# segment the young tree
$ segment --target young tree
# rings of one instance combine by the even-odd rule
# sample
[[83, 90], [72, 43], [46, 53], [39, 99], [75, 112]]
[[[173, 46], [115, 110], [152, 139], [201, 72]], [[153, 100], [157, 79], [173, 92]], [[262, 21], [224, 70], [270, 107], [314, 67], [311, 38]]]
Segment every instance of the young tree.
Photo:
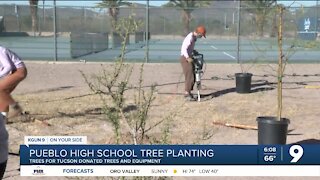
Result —
[[282, 115], [282, 86], [283, 82], [282, 81], [285, 68], [284, 63], [288, 62], [287, 61], [286, 56], [284, 56], [283, 51], [283, 15], [285, 8], [285, 7], [280, 5], [276, 7], [279, 14], [278, 19], [278, 38], [277, 36], [278, 44], [278, 79], [277, 83], [278, 95], [278, 107], [277, 118], [280, 122]]
[[38, 4], [38, 0], [29, 0], [30, 9], [31, 13], [32, 23], [32, 31], [35, 32], [36, 32], [37, 28], [38, 21], [36, 20], [38, 19], [37, 16]]
[[112, 31], [115, 32], [116, 27], [118, 19], [119, 11], [119, 7], [124, 6], [131, 6], [132, 3], [123, 1], [124, 0], [102, 0], [102, 2], [98, 3], [97, 2], [97, 7], [104, 8], [108, 8], [108, 12], [111, 19], [112, 25]]
[[182, 16], [184, 27], [184, 35], [186, 35], [189, 33], [190, 29], [191, 13], [196, 9], [194, 8], [204, 7], [208, 7], [211, 3], [211, 1], [207, 1], [191, 0], [171, 0], [166, 4], [163, 6], [168, 7], [174, 7], [180, 10], [182, 10]]
[[[134, 32], [142, 25], [142, 21], [136, 21], [132, 15], [126, 18], [120, 18], [115, 30], [119, 33], [122, 39], [122, 44], [121, 53], [112, 66], [111, 71], [109, 71], [110, 65], [104, 66], [107, 68], [103, 68], [101, 73], [95, 74], [90, 78], [81, 72], [90, 89], [97, 94], [98, 94], [103, 104], [102, 108], [108, 120], [110, 121], [114, 128], [115, 138], [116, 143], [119, 144], [126, 143], [126, 131], [128, 131], [131, 137], [133, 144], [143, 144], [148, 136], [146, 133], [155, 126], [148, 128], [146, 123], [149, 117], [149, 112], [152, 104], [155, 99], [156, 91], [156, 86], [153, 84], [148, 92], [143, 87], [143, 72], [144, 64], [141, 64], [140, 71], [139, 82], [138, 87], [130, 87], [129, 81], [133, 70], [133, 64], [125, 63], [126, 42], [130, 34]], [[126, 94], [130, 89], [135, 89], [134, 96], [134, 103], [128, 103], [127, 98], [133, 95]]]

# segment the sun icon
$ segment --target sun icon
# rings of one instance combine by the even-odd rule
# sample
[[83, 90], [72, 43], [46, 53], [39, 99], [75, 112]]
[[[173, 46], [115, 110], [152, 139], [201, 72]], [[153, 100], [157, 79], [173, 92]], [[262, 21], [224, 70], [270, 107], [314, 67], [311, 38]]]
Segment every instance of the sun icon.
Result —
[[175, 170], [174, 168], [173, 173], [176, 174], [177, 172], [176, 168]]

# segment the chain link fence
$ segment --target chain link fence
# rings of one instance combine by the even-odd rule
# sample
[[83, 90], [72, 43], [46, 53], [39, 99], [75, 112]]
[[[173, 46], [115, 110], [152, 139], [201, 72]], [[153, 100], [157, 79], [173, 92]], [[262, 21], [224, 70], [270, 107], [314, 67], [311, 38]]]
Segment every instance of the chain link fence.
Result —
[[[136, 5], [132, 7], [123, 7], [119, 9], [118, 19], [127, 17], [131, 15], [145, 23], [136, 33], [131, 35], [127, 43], [127, 59], [134, 61], [145, 61], [148, 53], [148, 62], [178, 62], [181, 44], [186, 32], [190, 32], [199, 24], [205, 25], [207, 29], [207, 38], [198, 41], [196, 46], [205, 56], [208, 62], [213, 61], [233, 62], [258, 60], [275, 60], [277, 55], [277, 12], [275, 8], [265, 8], [263, 13], [251, 8], [239, 7], [238, 1], [225, 1], [224, 6], [189, 9], [191, 13], [188, 27], [183, 20], [183, 13], [181, 9], [165, 7], [151, 7], [147, 9], [145, 5]], [[32, 20], [29, 5], [0, 5], [0, 36], [1, 44], [14, 50], [23, 58], [29, 60], [44, 60], [77, 61], [81, 60], [94, 61], [111, 61], [120, 54], [119, 44], [113, 34], [111, 19], [108, 8], [67, 6], [38, 5], [36, 33], [32, 31]], [[314, 7], [297, 8], [287, 8], [284, 17], [284, 32], [285, 46], [294, 49], [293, 60], [306, 61], [319, 61], [317, 57], [319, 48], [318, 35], [318, 8]], [[150, 39], [146, 38], [145, 33], [148, 26]], [[308, 51], [308, 56], [304, 55]]]

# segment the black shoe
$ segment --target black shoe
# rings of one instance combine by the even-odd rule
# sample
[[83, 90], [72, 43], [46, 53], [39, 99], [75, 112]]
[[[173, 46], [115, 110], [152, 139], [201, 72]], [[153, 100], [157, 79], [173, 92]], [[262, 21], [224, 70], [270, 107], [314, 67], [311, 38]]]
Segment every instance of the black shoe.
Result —
[[196, 100], [193, 96], [192, 94], [188, 94], [184, 96], [185, 100], [188, 101], [196, 101]]

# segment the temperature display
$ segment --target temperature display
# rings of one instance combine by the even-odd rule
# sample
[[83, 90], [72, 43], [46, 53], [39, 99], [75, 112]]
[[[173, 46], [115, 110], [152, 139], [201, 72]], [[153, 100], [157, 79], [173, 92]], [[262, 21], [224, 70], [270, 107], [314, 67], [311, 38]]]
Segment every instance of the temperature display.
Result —
[[264, 163], [274, 163], [274, 160], [275, 162], [278, 158], [278, 148], [274, 146], [267, 146], [263, 148], [263, 159]]

